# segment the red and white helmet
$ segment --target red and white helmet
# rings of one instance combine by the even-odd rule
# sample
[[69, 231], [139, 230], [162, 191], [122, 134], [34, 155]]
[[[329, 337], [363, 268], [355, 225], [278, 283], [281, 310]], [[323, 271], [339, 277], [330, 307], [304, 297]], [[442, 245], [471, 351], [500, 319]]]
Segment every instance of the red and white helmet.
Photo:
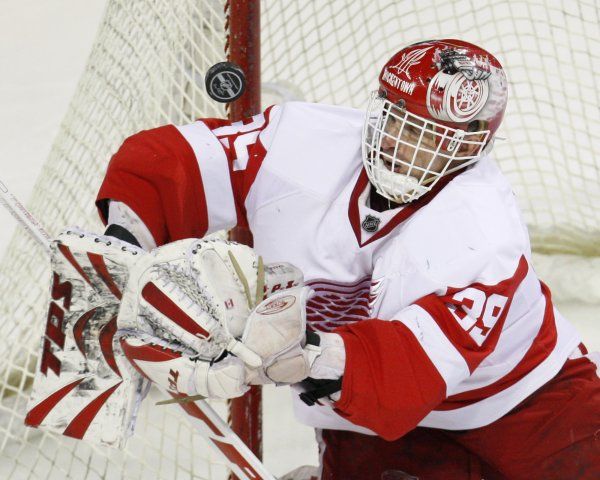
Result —
[[363, 161], [370, 181], [381, 195], [397, 203], [410, 202], [428, 192], [442, 177], [474, 163], [484, 151], [491, 149], [494, 135], [502, 120], [507, 102], [507, 80], [501, 65], [493, 55], [479, 47], [463, 41], [450, 39], [420, 42], [400, 50], [384, 66], [379, 77], [379, 90], [372, 93], [363, 132]]

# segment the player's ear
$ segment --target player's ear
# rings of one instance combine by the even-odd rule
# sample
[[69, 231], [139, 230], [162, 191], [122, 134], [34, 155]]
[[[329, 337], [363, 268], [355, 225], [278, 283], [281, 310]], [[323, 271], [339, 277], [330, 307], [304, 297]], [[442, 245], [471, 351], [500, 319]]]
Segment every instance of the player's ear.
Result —
[[[463, 143], [460, 148], [458, 154], [460, 156], [470, 156], [475, 155], [480, 146], [479, 144]], [[467, 132], [478, 132], [486, 130], [488, 127], [488, 122], [481, 120], [475, 120], [468, 125]], [[483, 140], [485, 133], [482, 133], [478, 135], [471, 135], [467, 138], [472, 141], [479, 142]]]

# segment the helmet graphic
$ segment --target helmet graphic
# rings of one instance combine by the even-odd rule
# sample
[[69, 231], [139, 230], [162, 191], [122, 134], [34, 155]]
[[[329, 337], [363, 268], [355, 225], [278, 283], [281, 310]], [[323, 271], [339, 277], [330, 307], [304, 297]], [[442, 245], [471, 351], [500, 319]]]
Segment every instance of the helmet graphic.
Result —
[[379, 77], [379, 90], [372, 93], [363, 132], [363, 161], [370, 180], [380, 194], [397, 203], [411, 202], [431, 190], [440, 178], [472, 164], [486, 151], [491, 149], [494, 135], [502, 120], [507, 102], [507, 80], [501, 65], [495, 57], [481, 48], [460, 40], [433, 40], [414, 44], [399, 51], [384, 66]]

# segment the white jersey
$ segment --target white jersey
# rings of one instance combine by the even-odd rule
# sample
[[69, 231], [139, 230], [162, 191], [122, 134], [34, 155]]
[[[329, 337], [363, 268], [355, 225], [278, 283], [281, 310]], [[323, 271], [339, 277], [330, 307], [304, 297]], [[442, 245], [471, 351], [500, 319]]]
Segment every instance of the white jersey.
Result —
[[[532, 267], [528, 235], [510, 186], [491, 158], [485, 156], [471, 168], [443, 182], [425, 197], [405, 206], [380, 213], [368, 207], [370, 188], [361, 160], [361, 132], [364, 112], [352, 109], [295, 102], [275, 107], [242, 123], [202, 121], [156, 133], [188, 165], [186, 182], [199, 182], [196, 187], [183, 187], [182, 198], [188, 190], [200, 191], [186, 201], [181, 223], [194, 222], [201, 226], [188, 231], [173, 222], [164, 228], [154, 210], [166, 211], [167, 194], [156, 199], [150, 191], [137, 196], [125, 194], [119, 179], [130, 152], [117, 153], [98, 198], [120, 199], [132, 207], [147, 224], [159, 243], [247, 223], [254, 236], [254, 247], [266, 262], [287, 261], [299, 266], [315, 292], [307, 307], [308, 323], [315, 330], [341, 332], [349, 354], [341, 398], [336, 409], [326, 406], [307, 406], [296, 399], [296, 412], [301, 421], [314, 427], [353, 430], [366, 433], [379, 430], [348, 411], [363, 404], [360, 383], [368, 382], [382, 406], [382, 415], [403, 415], [422, 395], [424, 403], [438, 399], [414, 415], [419, 425], [447, 429], [473, 429], [497, 420], [554, 376], [580, 342], [578, 334], [553, 306], [548, 289], [539, 281]], [[398, 369], [397, 385], [387, 388], [395, 372], [387, 372], [379, 386], [367, 369], [390, 364]], [[396, 358], [394, 339], [398, 338], [398, 352], [413, 352]], [[363, 336], [358, 326], [363, 321], [371, 330]], [[137, 137], [149, 149], [155, 140]], [[354, 397], [345, 396], [346, 382]]]

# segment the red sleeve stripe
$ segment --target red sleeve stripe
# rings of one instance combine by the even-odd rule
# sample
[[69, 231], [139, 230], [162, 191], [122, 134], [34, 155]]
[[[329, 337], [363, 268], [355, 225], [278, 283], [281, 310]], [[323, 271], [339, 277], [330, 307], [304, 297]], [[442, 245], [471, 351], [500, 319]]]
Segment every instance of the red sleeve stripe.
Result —
[[446, 391], [445, 383], [419, 339], [401, 322], [370, 319], [339, 328], [335, 331], [343, 337], [346, 353], [346, 366], [340, 400], [335, 405], [337, 413], [353, 423], [370, 429], [387, 440], [395, 440], [413, 428], [437, 405], [444, 399]]
[[450, 395], [455, 387], [470, 374], [468, 365], [464, 358], [434, 319], [426, 310], [415, 304], [403, 309], [398, 319], [411, 331], [443, 379], [446, 385], [446, 394]]
[[218, 140], [204, 123], [199, 121], [188, 125], [177, 127], [178, 130], [192, 148], [200, 169], [202, 176], [211, 180], [203, 185], [206, 208], [208, 216], [208, 233], [230, 228], [236, 225], [237, 217], [227, 158], [222, 146]]
[[[483, 360], [491, 354], [496, 348], [512, 303], [515, 293], [527, 275], [529, 268], [526, 258], [522, 256], [516, 269], [512, 276], [495, 284], [473, 283], [469, 286], [460, 288], [448, 287], [446, 295], [442, 296], [430, 294], [414, 302], [428, 313], [449, 340], [461, 354], [469, 367], [469, 371], [473, 373]], [[496, 320], [488, 330], [483, 333], [484, 337], [482, 343], [477, 343], [471, 332], [472, 328], [476, 327], [475, 333], [484, 330], [482, 319], [485, 313], [478, 314], [476, 319], [470, 311], [473, 301], [469, 296], [461, 300], [456, 295], [471, 290], [476, 291], [485, 298], [484, 306], [488, 305], [486, 300], [493, 295], [499, 295], [505, 298], [505, 304]], [[469, 330], [465, 330], [458, 319], [461, 313], [466, 318], [475, 322]]]
[[554, 312], [550, 292], [547, 286], [542, 283], [541, 288], [546, 301], [542, 325], [528, 350], [516, 366], [503, 376], [499, 378], [493, 383], [450, 396], [435, 410], [450, 410], [463, 407], [472, 404], [485, 398], [493, 396], [515, 384], [549, 357], [554, 350], [557, 342], [557, 333]]
[[241, 201], [244, 203], [262, 165], [267, 153], [267, 149], [276, 130], [272, 125], [277, 122], [281, 109], [279, 106], [271, 106], [264, 111], [264, 124], [258, 136], [247, 165], [245, 172], [242, 191]]

